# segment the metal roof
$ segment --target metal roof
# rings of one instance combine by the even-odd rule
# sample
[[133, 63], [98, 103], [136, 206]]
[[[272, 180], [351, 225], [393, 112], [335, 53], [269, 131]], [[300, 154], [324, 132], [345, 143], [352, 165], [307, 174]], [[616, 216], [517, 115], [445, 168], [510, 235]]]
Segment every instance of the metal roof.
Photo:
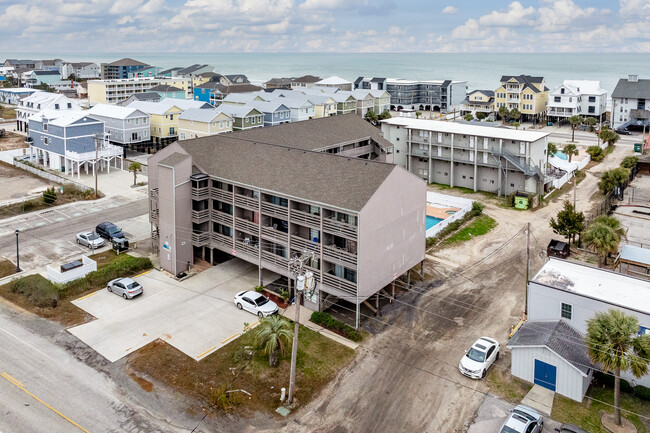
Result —
[[638, 81], [629, 81], [629, 79], [620, 79], [612, 93], [613, 98], [647, 99], [650, 99], [650, 79], [638, 79]]
[[221, 114], [231, 117], [221, 109], [211, 109], [189, 108], [179, 115], [179, 119], [189, 120], [201, 122], [210, 122], [216, 117]]
[[628, 245], [624, 245], [618, 258], [618, 260], [622, 260], [641, 264], [650, 266], [650, 249], [646, 249], [634, 246]]

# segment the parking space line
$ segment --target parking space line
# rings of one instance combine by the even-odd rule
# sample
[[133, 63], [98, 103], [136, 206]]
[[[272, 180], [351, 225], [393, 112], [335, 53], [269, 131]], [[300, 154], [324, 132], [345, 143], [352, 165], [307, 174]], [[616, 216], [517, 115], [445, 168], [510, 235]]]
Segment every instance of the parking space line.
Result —
[[39, 216], [44, 219], [48, 222], [50, 223], [53, 221], [51, 221], [43, 216], [44, 215], [39, 214], [38, 216]]
[[100, 292], [102, 290], [97, 290], [99, 291], [94, 292], [79, 298], [74, 300], [75, 301], [80, 301], [96, 294]]
[[238, 336], [239, 334], [237, 333], [228, 338], [222, 341], [221, 344], [223, 345], [230, 340]]
[[[210, 352], [216, 349], [216, 346], [213, 346], [213, 347], [207, 350], [201, 354], [197, 356], [197, 359], [199, 359]], [[236, 333], [235, 335], [237, 335]]]
[[253, 323], [244, 328], [244, 332], [245, 331], [249, 329], [254, 327], [259, 324], [259, 321], [257, 321]]
[[147, 274], [151, 272], [151, 270], [147, 270], [149, 271], [146, 271], [135, 276], [134, 278], [142, 276]]
[[54, 211], [59, 213], [63, 215], [64, 217], [69, 218], [69, 215], [68, 215], [57, 209], [54, 209]]
[[86, 433], [90, 433], [90, 432], [54, 408], [27, 390], [24, 385], [14, 378], [5, 372], [0, 374], [1, 378], [2, 377], [11, 383], [19, 389], [61, 417], [82, 431]]

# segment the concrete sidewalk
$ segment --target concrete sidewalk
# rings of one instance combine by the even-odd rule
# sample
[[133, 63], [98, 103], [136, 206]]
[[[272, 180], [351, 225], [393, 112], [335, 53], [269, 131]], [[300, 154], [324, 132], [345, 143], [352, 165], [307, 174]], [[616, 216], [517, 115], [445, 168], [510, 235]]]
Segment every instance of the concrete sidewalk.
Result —
[[530, 390], [524, 398], [521, 403], [534, 409], [547, 416], [551, 415], [555, 393], [554, 392], [539, 385], [535, 384]]
[[[354, 350], [360, 345], [339, 335], [325, 328], [314, 323], [309, 320], [313, 311], [301, 305], [300, 310], [300, 314], [299, 323], [304, 326], [314, 331]], [[291, 320], [295, 319], [295, 312], [296, 305], [292, 304], [280, 313], [285, 317]]]

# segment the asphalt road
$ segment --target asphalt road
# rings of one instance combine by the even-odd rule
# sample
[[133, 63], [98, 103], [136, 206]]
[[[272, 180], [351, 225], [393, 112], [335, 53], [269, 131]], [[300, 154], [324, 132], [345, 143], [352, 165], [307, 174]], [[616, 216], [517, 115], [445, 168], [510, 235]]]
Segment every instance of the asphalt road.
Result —
[[[133, 201], [125, 201], [114, 207], [101, 206], [86, 202], [77, 202], [68, 206], [47, 211], [46, 218], [35, 224], [33, 220], [43, 218], [44, 211], [35, 212], [20, 221], [0, 222], [0, 233], [6, 233], [0, 236], [0, 255], [7, 257], [14, 261], [16, 256], [16, 239], [13, 233], [14, 229], [20, 229], [19, 241], [21, 264], [21, 268], [26, 269], [52, 263], [87, 250], [74, 243], [76, 233], [94, 228], [99, 222], [110, 221], [115, 223], [146, 214], [148, 210], [148, 204], [146, 198]], [[96, 211], [88, 212], [88, 206], [93, 206]], [[110, 203], [112, 198], [104, 199], [104, 204]]]
[[19, 323], [25, 317], [0, 303], [0, 345], [2, 353], [0, 360], [0, 432], [37, 432], [59, 433], [82, 432], [173, 432], [182, 431], [163, 420], [155, 418], [143, 409], [126, 402], [118, 386], [104, 375], [78, 360], [64, 349], [40, 335], [29, 331]]

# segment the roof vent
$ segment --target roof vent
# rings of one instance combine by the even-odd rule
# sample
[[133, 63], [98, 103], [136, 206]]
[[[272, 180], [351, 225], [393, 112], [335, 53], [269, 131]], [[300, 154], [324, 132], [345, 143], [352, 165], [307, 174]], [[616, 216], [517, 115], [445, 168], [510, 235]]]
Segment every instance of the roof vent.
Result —
[[628, 77], [628, 81], [631, 82], [638, 82], [638, 75], [634, 74], [630, 74]]

